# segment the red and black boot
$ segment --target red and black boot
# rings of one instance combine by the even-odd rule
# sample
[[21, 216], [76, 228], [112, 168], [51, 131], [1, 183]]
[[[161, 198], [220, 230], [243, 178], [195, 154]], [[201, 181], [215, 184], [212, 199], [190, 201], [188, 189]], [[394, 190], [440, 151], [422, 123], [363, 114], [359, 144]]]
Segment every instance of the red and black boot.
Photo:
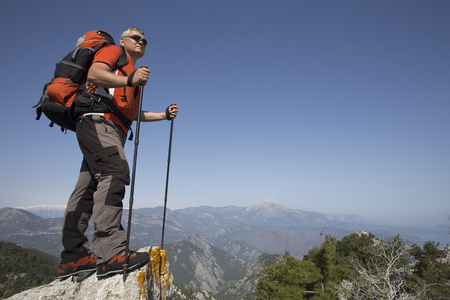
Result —
[[[101, 279], [109, 276], [115, 274], [123, 272], [123, 266], [126, 262], [125, 249], [123, 251], [116, 255], [112, 258], [106, 263], [102, 263], [97, 265], [97, 278]], [[147, 264], [150, 260], [150, 256], [148, 252], [138, 252], [130, 251], [128, 255], [129, 257], [128, 267], [127, 270], [130, 271], [140, 268]]]
[[93, 254], [88, 255], [77, 260], [68, 262], [60, 263], [58, 270], [58, 278], [62, 280], [70, 276], [78, 274], [84, 272], [92, 272], [96, 270], [97, 266], [97, 257]]

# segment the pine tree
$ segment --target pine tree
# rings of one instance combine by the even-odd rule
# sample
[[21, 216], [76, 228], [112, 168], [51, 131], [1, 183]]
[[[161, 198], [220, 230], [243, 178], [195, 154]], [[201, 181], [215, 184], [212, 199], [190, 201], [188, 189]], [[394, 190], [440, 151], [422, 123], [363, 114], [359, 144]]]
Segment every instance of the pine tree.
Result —
[[448, 295], [450, 295], [450, 263], [447, 255], [449, 248], [441, 250], [438, 249], [439, 244], [430, 241], [424, 244], [423, 249], [416, 245], [412, 247], [411, 252], [414, 258], [413, 267], [413, 276], [408, 279], [408, 289], [413, 292], [416, 293], [425, 288], [424, 294], [431, 299], [448, 299]]
[[314, 299], [315, 295], [321, 294], [321, 285], [323, 277], [319, 270], [312, 261], [302, 261], [290, 255], [288, 251], [285, 252], [281, 262], [264, 269], [265, 275], [258, 280], [257, 286], [255, 292], [255, 299], [260, 300], [272, 299], [275, 300], [290, 299], [294, 300], [305, 299]]
[[44, 284], [46, 284], [56, 279], [58, 263], [58, 259], [52, 256], [33, 249], [25, 249], [15, 244], [7, 242], [0, 242], [0, 298], [5, 298], [24, 290]]

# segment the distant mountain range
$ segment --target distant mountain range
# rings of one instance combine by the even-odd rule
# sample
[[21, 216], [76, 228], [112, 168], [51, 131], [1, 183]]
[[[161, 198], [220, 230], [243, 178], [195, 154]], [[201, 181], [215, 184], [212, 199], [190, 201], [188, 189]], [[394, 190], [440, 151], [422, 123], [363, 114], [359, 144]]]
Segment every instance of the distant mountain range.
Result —
[[[412, 243], [422, 243], [428, 241], [440, 242], [444, 246], [450, 243], [450, 237], [444, 228], [415, 228], [379, 226], [370, 224], [361, 216], [349, 215], [334, 215], [288, 208], [270, 198], [247, 207], [228, 206], [222, 207], [204, 206], [173, 210], [167, 209], [164, 243], [173, 243], [181, 241], [195, 234], [201, 235], [211, 244], [237, 257], [249, 262], [256, 260], [261, 253], [276, 254], [283, 254], [286, 249], [293, 255], [300, 258], [314, 246], [318, 246], [325, 235], [332, 235], [339, 239], [356, 231], [365, 230], [381, 238], [399, 234], [405, 237]], [[19, 208], [4, 208], [0, 210], [0, 239], [19, 243], [57, 256], [61, 249], [60, 235], [64, 206], [41, 206]], [[133, 210], [131, 247], [140, 248], [149, 245], [160, 245], [161, 239], [163, 207], [143, 208]], [[127, 225], [128, 211], [124, 210], [123, 225]], [[87, 232], [89, 237], [92, 233], [92, 225]]]
[[[276, 262], [286, 250], [300, 259], [313, 247], [319, 246], [325, 235], [330, 235], [340, 239], [357, 231], [367, 231], [380, 238], [388, 237], [399, 234], [410, 243], [422, 243], [428, 241], [440, 242], [444, 246], [450, 243], [450, 236], [445, 228], [404, 228], [369, 225], [362, 217], [351, 215], [336, 216], [322, 213], [290, 209], [273, 200], [266, 200], [247, 207], [228, 206], [224, 207], [214, 207], [204, 206], [173, 210], [167, 209], [164, 246], [167, 251], [171, 270], [178, 286], [206, 293], [202, 297], [213, 295], [218, 299], [243, 299], [254, 291], [257, 279], [261, 274], [263, 268]], [[11, 242], [58, 256], [61, 250], [61, 225], [65, 206], [42, 206], [0, 209], [0, 240]], [[136, 249], [150, 245], [159, 246], [161, 242], [163, 207], [133, 209], [132, 229], [130, 247]], [[128, 211], [124, 210], [123, 225], [127, 225]], [[91, 223], [87, 234], [91, 238], [93, 227]]]

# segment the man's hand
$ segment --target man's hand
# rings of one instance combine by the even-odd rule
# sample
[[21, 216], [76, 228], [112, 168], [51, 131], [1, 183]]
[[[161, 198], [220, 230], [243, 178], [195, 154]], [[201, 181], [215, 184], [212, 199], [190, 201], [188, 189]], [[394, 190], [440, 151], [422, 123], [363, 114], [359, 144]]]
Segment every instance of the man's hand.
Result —
[[134, 87], [141, 85], [145, 85], [149, 79], [150, 71], [147, 67], [143, 66], [138, 69], [137, 69], [129, 76], [132, 76], [131, 85]]
[[[176, 117], [178, 112], [178, 108], [176, 104], [171, 104], [166, 110], [165, 112], [157, 112], [141, 111], [141, 119], [139, 119], [143, 122], [151, 122], [165, 120], [163, 119], [171, 120]], [[136, 114], [135, 120], [137, 120], [137, 116]]]
[[178, 108], [176, 104], [171, 104], [166, 110], [166, 119], [169, 120], [170, 120], [176, 117], [178, 112]]
[[106, 88], [114, 88], [126, 86], [130, 86], [130, 84], [134, 87], [140, 85], [145, 85], [149, 79], [150, 71], [147, 67], [142, 67], [132, 72], [129, 77], [119, 76], [111, 72], [111, 69], [108, 64], [101, 62], [94, 62], [89, 69], [88, 74], [88, 81], [98, 86]]

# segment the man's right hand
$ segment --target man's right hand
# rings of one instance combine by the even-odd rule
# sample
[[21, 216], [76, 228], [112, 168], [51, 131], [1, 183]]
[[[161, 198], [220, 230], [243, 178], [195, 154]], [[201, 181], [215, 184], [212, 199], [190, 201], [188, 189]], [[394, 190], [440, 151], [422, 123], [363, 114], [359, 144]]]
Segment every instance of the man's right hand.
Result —
[[140, 68], [136, 70], [132, 80], [132, 84], [134, 87], [140, 85], [145, 85], [149, 79], [150, 71], [147, 67], [140, 67]]

